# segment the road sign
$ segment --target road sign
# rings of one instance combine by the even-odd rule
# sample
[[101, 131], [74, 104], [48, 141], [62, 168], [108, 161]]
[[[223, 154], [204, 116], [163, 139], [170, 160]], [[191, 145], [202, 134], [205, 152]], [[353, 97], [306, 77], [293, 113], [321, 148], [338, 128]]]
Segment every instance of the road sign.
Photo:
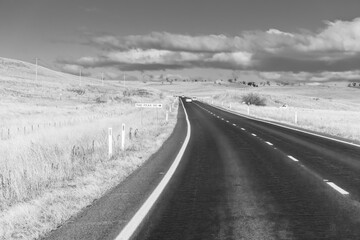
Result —
[[162, 108], [163, 106], [162, 104], [158, 103], [137, 103], [136, 102], [135, 107], [146, 108]]

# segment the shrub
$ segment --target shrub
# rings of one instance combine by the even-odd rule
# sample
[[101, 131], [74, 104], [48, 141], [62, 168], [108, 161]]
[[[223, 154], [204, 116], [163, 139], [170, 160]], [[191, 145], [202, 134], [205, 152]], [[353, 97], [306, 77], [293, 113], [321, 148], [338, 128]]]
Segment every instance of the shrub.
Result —
[[67, 89], [67, 91], [72, 92], [74, 92], [80, 95], [84, 95], [85, 94], [85, 90], [83, 89], [82, 89], [71, 88]]
[[250, 94], [245, 95], [242, 97], [242, 101], [249, 105], [264, 106], [266, 105], [266, 99], [262, 97], [257, 94], [253, 93], [248, 93]]

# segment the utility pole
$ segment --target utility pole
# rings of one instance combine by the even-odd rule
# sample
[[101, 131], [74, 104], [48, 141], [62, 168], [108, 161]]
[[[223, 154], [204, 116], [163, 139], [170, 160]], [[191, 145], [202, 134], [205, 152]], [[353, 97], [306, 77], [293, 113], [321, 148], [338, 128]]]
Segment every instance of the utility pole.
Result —
[[80, 88], [82, 84], [82, 76], [81, 67], [80, 69]]
[[125, 72], [123, 75], [123, 83], [125, 89]]
[[36, 58], [36, 83], [38, 79], [38, 58]]

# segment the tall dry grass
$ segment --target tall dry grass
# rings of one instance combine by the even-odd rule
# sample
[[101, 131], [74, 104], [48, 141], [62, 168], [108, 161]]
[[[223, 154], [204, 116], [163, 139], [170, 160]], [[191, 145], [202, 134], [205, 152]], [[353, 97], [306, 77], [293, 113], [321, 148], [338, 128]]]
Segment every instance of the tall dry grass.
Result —
[[[98, 197], [107, 189], [122, 180], [145, 161], [162, 143], [170, 134], [176, 122], [176, 110], [169, 114], [169, 123], [165, 123], [165, 109], [172, 105], [172, 98], [156, 99], [166, 106], [162, 109], [137, 109], [132, 103], [105, 107], [107, 111], [112, 111], [118, 113], [116, 117], [111, 114], [111, 116], [85, 123], [54, 128], [43, 129], [24, 136], [11, 139], [0, 142], [0, 238], [15, 239], [21, 235], [28, 239], [33, 239], [50, 230]], [[113, 155], [109, 158], [108, 151], [108, 127], [113, 128]], [[124, 122], [126, 126], [126, 137], [125, 151], [121, 151], [120, 147], [121, 135], [121, 127]], [[141, 122], [141, 113], [143, 117]]]
[[[155, 109], [143, 109], [143, 124], [141, 124], [140, 114], [140, 109], [134, 110], [134, 106], [130, 104], [124, 107], [124, 114], [118, 117], [106, 118], [92, 122], [84, 122], [83, 124], [71, 126], [64, 126], [61, 128], [52, 128], [40, 130], [35, 133], [0, 142], [0, 165], [2, 166], [0, 170], [0, 209], [4, 209], [9, 206], [17, 202], [33, 198], [40, 194], [46, 189], [56, 186], [74, 178], [87, 172], [92, 171], [96, 163], [107, 160], [108, 132], [108, 128], [112, 126], [115, 155], [119, 153], [119, 147], [121, 136], [121, 125], [125, 122], [126, 128], [127, 149], [132, 149], [141, 150], [141, 144], [138, 146], [134, 145], [138, 137], [151, 137], [150, 131], [155, 131], [152, 126], [157, 126], [156, 122], [157, 118]], [[160, 111], [159, 124], [164, 124], [164, 111]], [[130, 128], [132, 133], [131, 140], [129, 134]], [[137, 133], [135, 137], [135, 129]]]
[[[221, 106], [229, 109], [231, 104], [231, 110], [237, 111], [243, 114], [248, 114], [248, 110], [251, 116], [280, 122], [327, 134], [348, 139], [353, 141], [360, 142], [360, 129], [359, 125], [360, 119], [360, 111], [342, 110], [316, 109], [297, 107], [298, 108], [290, 107], [258, 106], [252, 105], [248, 106], [241, 101], [241, 96], [233, 96], [233, 94], [224, 94], [207, 101], [212, 102], [217, 106]], [[304, 105], [308, 106], [309, 102], [304, 102]]]

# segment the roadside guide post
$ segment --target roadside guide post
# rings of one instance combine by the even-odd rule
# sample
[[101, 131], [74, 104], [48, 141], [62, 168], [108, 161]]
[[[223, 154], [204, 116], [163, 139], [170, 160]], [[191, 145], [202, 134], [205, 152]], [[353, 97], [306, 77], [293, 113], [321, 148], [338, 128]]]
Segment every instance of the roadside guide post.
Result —
[[296, 110], [295, 112], [295, 118], [294, 121], [296, 125], [298, 121], [298, 115]]
[[166, 122], [168, 122], [168, 111], [166, 111]]
[[108, 131], [108, 152], [109, 158], [111, 158], [113, 150], [112, 147], [113, 142], [112, 133], [112, 128], [109, 128]]
[[122, 139], [121, 144], [121, 150], [124, 151], [125, 147], [125, 125], [123, 122], [122, 127], [122, 131], [121, 135]]

